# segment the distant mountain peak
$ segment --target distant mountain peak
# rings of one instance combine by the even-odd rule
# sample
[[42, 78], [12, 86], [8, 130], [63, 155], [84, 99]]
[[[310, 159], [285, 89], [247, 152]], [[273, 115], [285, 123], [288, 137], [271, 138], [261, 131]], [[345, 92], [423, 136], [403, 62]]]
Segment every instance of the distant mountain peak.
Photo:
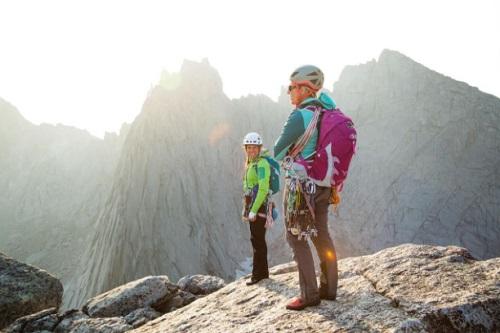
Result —
[[189, 89], [193, 89], [197, 92], [203, 91], [213, 93], [223, 93], [223, 83], [218, 71], [209, 64], [208, 59], [205, 59], [200, 62], [185, 60], [181, 68], [180, 73], [182, 79], [181, 84], [183, 88]]
[[26, 127], [30, 125], [30, 122], [25, 119], [17, 109], [11, 104], [4, 99], [0, 98], [0, 131], [5, 132], [11, 132], [10, 131]]
[[222, 80], [217, 70], [211, 66], [207, 58], [205, 58], [199, 62], [185, 59], [179, 72], [174, 72], [162, 71], [158, 86], [166, 90], [173, 91], [185, 91], [203, 95], [223, 94], [223, 85]]
[[412, 63], [416, 62], [409, 57], [400, 52], [388, 49], [384, 49], [381, 53], [378, 59], [378, 62], [384, 62], [390, 60], [407, 61]]
[[12, 104], [5, 100], [1, 98], [0, 99], [0, 120], [1, 122], [12, 121], [22, 121], [27, 122], [27, 121], [21, 114]]

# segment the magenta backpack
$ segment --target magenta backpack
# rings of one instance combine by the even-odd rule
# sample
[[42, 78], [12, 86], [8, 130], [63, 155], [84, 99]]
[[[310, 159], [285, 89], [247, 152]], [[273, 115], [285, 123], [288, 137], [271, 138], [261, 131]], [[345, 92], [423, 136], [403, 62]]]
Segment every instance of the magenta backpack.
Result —
[[[312, 108], [308, 107], [311, 111], [320, 112], [318, 120], [320, 122], [318, 138], [315, 155], [311, 160], [301, 161], [298, 163], [305, 164], [308, 176], [319, 186], [334, 187], [341, 192], [343, 183], [347, 176], [350, 163], [356, 147], [357, 135], [354, 125], [351, 119], [343, 114], [338, 108], [329, 110], [315, 106]], [[317, 124], [311, 124], [312, 127]]]

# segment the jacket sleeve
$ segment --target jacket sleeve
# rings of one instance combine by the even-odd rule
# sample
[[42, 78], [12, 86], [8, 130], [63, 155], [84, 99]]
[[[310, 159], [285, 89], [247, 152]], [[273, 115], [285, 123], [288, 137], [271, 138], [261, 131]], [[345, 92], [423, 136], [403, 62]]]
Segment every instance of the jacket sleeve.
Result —
[[282, 132], [276, 142], [274, 146], [274, 156], [276, 160], [282, 160], [286, 156], [289, 149], [301, 136], [305, 131], [304, 122], [303, 117], [300, 111], [294, 110], [289, 116], [287, 121], [284, 126]]
[[267, 160], [263, 158], [261, 158], [257, 165], [258, 185], [258, 191], [255, 199], [250, 211], [256, 214], [265, 200], [267, 196], [269, 191], [270, 173], [270, 166]]

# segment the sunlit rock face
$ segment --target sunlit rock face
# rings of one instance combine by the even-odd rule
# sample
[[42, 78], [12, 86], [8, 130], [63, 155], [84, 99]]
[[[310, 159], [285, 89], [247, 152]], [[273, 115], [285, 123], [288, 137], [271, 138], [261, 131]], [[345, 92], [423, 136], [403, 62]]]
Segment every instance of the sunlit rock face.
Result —
[[121, 143], [121, 136], [109, 135], [103, 140], [91, 136], [88, 132], [67, 126], [43, 124], [39, 126], [34, 125], [24, 119], [16, 109], [6, 101], [0, 99], [0, 249], [11, 256], [50, 271], [65, 283], [73, 273], [83, 250], [86, 246], [85, 237], [91, 233], [92, 225], [95, 221], [109, 191], [113, 174]]
[[120, 158], [110, 194], [96, 224], [96, 232], [80, 265], [81, 269], [66, 296], [69, 304], [74, 305], [91, 296], [142, 276], [153, 274], [165, 274], [175, 279], [187, 274], [205, 273], [232, 279], [240, 263], [251, 254], [248, 226], [241, 222], [241, 186], [244, 158], [241, 141], [245, 133], [252, 130], [260, 131], [267, 143], [273, 142], [288, 111], [263, 96], [250, 96], [233, 102], [224, 95], [220, 76], [206, 61], [199, 63], [185, 61], [178, 75], [164, 76], [159, 85], [154, 88], [145, 102], [141, 113], [132, 125]]
[[500, 120], [500, 99], [430, 70], [397, 52], [384, 51], [378, 60], [363, 65], [346, 67], [332, 90], [336, 101], [355, 121], [358, 131], [358, 149], [344, 192], [344, 201], [332, 227], [340, 252], [345, 254], [368, 253], [396, 244], [410, 241], [431, 244], [455, 244], [469, 248], [474, 255], [483, 258], [498, 256], [500, 252]]

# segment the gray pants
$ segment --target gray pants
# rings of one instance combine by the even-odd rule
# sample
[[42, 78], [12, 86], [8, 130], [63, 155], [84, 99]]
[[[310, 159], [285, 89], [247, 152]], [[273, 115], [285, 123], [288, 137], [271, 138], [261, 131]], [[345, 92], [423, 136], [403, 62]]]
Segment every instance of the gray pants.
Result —
[[318, 232], [317, 237], [311, 237], [319, 258], [321, 271], [320, 280], [320, 289], [318, 290], [316, 276], [312, 254], [307, 240], [300, 240], [289, 231], [286, 231], [287, 240], [293, 251], [294, 257], [298, 267], [299, 279], [302, 299], [307, 302], [311, 302], [316, 300], [320, 297], [320, 293], [323, 298], [335, 299], [336, 295], [338, 279], [338, 273], [336, 255], [333, 243], [328, 230], [328, 208], [331, 189], [326, 187], [318, 187], [314, 197], [316, 218], [315, 225]]

